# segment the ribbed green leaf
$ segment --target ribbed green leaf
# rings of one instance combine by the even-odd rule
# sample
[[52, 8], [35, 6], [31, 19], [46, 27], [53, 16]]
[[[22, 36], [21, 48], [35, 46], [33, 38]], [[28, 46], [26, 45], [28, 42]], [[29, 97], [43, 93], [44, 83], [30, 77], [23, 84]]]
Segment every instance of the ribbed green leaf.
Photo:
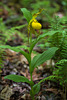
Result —
[[31, 53], [36, 43], [43, 38], [47, 36], [51, 36], [58, 32], [59, 31], [50, 31], [46, 33], [44, 33], [38, 36], [38, 38], [34, 41], [33, 42], [29, 50], [30, 54]]
[[33, 86], [34, 94], [34, 95], [38, 93], [40, 90], [40, 84], [36, 84]]
[[10, 49], [15, 51], [18, 52], [21, 50], [15, 47], [12, 47], [8, 45], [1, 45], [0, 48], [6, 49]]
[[39, 34], [38, 40], [39, 40], [45, 37], [46, 36], [51, 36], [60, 31], [49, 31], [45, 33], [44, 33], [40, 35]]
[[30, 91], [31, 96], [33, 96], [39, 92], [40, 90], [40, 84], [35, 84]]
[[30, 84], [30, 82], [26, 77], [17, 75], [11, 74], [12, 75], [8, 75], [4, 77], [4, 79], [8, 79], [13, 81], [16, 82], [26, 82]]
[[7, 49], [5, 48], [9, 49], [13, 50], [13, 51], [22, 53], [26, 58], [30, 64], [30, 58], [29, 54], [24, 51], [23, 51], [19, 48], [23, 48], [23, 46], [13, 47], [12, 47], [8, 45], [1, 45], [0, 48], [2, 48]]
[[25, 25], [21, 25], [14, 27], [12, 27], [11, 30], [14, 30], [23, 28], [27, 26], [27, 24], [23, 24]]
[[25, 8], [21, 8], [22, 13], [23, 11], [24, 16], [26, 19], [28, 23], [30, 23], [28, 22], [32, 19], [32, 15], [30, 11]]
[[47, 60], [51, 59], [55, 53], [58, 49], [59, 48], [53, 47], [51, 48], [50, 48], [46, 51], [43, 52], [43, 53], [36, 56], [35, 56], [31, 62], [30, 72], [32, 73], [34, 69], [34, 68], [43, 63]]

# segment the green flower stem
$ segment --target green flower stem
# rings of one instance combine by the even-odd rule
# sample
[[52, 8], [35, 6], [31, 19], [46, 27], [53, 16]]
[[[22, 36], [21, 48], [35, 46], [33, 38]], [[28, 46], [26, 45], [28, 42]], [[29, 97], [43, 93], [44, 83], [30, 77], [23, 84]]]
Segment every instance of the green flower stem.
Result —
[[[34, 83], [32, 77], [32, 73], [30, 71], [30, 76], [31, 82], [30, 87], [31, 85], [31, 91], [30, 92], [32, 93], [30, 93], [32, 100], [35, 100], [34, 96], [34, 92], [33, 87]], [[30, 61], [29, 65], [29, 69], [31, 69], [31, 53], [33, 52], [29, 53]], [[30, 36], [30, 46], [32, 43], [32, 35], [30, 33], [31, 38]]]
[[34, 85], [32, 77], [32, 73], [30, 73], [31, 79], [31, 96], [32, 100], [35, 100], [34, 95], [33, 85]]
[[33, 86], [31, 86], [31, 95], [30, 93], [32, 100], [35, 100], [34, 93]]
[[41, 34], [39, 29], [39, 33], [38, 36]]
[[33, 81], [32, 76], [32, 72], [31, 75], [31, 81]]
[[31, 47], [32, 41], [32, 35], [30, 31], [30, 36], [29, 43]]
[[[31, 85], [30, 83], [31, 89], [30, 93], [32, 100], [35, 100], [34, 93], [35, 95], [34, 90], [33, 88], [34, 84], [32, 77], [31, 66], [31, 55], [33, 48], [32, 48], [31, 52], [29, 52], [30, 61], [29, 65], [30, 73]], [[31, 33], [33, 32], [30, 32], [29, 43], [31, 48], [32, 42], [32, 34]], [[40, 29], [39, 31], [39, 36], [40, 34]], [[37, 44], [37, 41], [36, 42]], [[34, 46], [35, 46], [35, 45], [34, 44]]]
[[[32, 73], [30, 71], [30, 75], [31, 79], [30, 77], [31, 81], [31, 88], [34, 84], [32, 77]], [[31, 66], [30, 65], [30, 67], [31, 67]]]
[[[30, 93], [32, 100], [35, 100], [33, 87], [34, 85], [34, 83], [32, 77], [32, 73], [30, 71], [31, 82], [30, 87], [31, 85], [31, 92], [30, 90], [31, 94]], [[31, 67], [31, 66], [32, 65], [28, 66]], [[30, 53], [30, 55], [31, 55], [31, 54]]]
[[35, 100], [35, 97], [33, 95], [32, 100]]

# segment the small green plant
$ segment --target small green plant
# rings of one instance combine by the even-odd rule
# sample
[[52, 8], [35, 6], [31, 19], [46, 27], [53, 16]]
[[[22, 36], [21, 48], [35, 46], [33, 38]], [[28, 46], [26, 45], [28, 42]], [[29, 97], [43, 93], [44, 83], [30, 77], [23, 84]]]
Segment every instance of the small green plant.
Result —
[[18, 36], [22, 37], [23, 41], [27, 41], [27, 39], [24, 33], [23, 35], [19, 30], [22, 28], [26, 27], [27, 25], [28, 24], [22, 25], [18, 25], [20, 26], [13, 27], [9, 29], [8, 29], [4, 23], [2, 18], [0, 18], [0, 45], [2, 45], [6, 44], [8, 40], [13, 39], [12, 36], [13, 38], [15, 34], [18, 34]]
[[64, 17], [63, 19], [64, 19], [63, 21], [60, 17], [59, 19], [59, 16], [53, 16], [55, 17], [51, 19], [50, 16], [49, 17], [47, 13], [46, 12], [47, 19], [48, 17], [48, 22], [50, 23], [50, 29], [49, 27], [48, 31], [43, 30], [46, 32], [44, 33], [50, 34], [52, 35], [48, 36], [47, 40], [45, 37], [43, 41], [44, 43], [45, 41], [45, 43], [38, 45], [42, 48], [44, 48], [55, 47], [53, 46], [58, 47], [58, 49], [53, 58], [52, 59], [56, 62], [58, 62], [58, 60], [65, 59], [67, 59], [67, 31], [66, 27], [67, 27], [65, 23], [67, 22], [67, 19], [66, 21]]
[[3, 65], [3, 64], [4, 60], [3, 62], [4, 56], [4, 50], [0, 48], [0, 79], [1, 81], [1, 76]]
[[60, 19], [57, 15], [51, 26], [52, 30], [57, 31], [51, 38], [51, 47], [55, 45], [55, 46], [59, 48], [55, 55], [54, 59], [58, 61], [58, 60], [65, 59], [66, 59], [67, 55], [66, 57], [67, 53], [66, 55], [67, 51], [67, 40], [66, 42], [67, 37], [67, 33], [66, 26], [62, 25], [61, 26], [61, 22]]
[[0, 71], [1, 73], [2, 63], [3, 63], [2, 56], [3, 51], [0, 49]]
[[54, 71], [53, 74], [54, 75], [56, 75], [60, 82], [60, 85], [65, 86], [67, 87], [67, 59], [63, 59], [61, 60], [58, 62], [57, 62], [55, 66], [56, 66]]
[[[0, 46], [2, 48], [8, 48], [13, 50], [17, 52], [19, 52], [25, 56], [29, 64], [30, 79], [30, 80], [23, 76], [15, 75], [8, 75], [3, 78], [8, 79], [15, 81], [16, 82], [28, 82], [26, 83], [30, 84], [31, 88], [30, 93], [32, 100], [35, 100], [35, 94], [37, 94], [39, 92], [40, 88], [41, 81], [42, 82], [46, 80], [44, 79], [39, 82], [40, 83], [34, 84], [32, 77], [32, 74], [35, 68], [46, 61], [47, 60], [51, 59], [54, 55], [55, 53], [58, 49], [57, 47], [53, 47], [48, 49], [48, 50], [45, 51], [41, 54], [36, 55], [32, 60], [31, 58], [31, 54], [33, 50], [33, 49], [37, 42], [46, 36], [50, 36], [52, 34], [47, 33], [49, 34], [46, 33], [45, 35], [45, 33], [40, 35], [40, 30], [42, 26], [36, 19], [37, 16], [41, 13], [43, 9], [39, 10], [39, 12], [33, 15], [32, 15], [30, 11], [29, 12], [26, 8], [22, 8], [21, 10], [23, 13], [28, 23], [28, 33], [29, 47], [28, 49], [29, 53], [25, 53], [27, 52], [21, 50], [20, 48], [22, 48], [22, 46], [17, 47], [13, 47], [6, 45], [4, 45]], [[39, 30], [39, 34], [37, 34], [37, 37], [34, 41], [32, 38], [32, 33], [35, 33], [35, 30], [39, 29], [37, 30]]]
[[67, 35], [66, 24], [61, 24], [61, 18], [60, 20], [59, 16], [54, 16], [53, 20], [52, 18], [51, 20], [49, 16], [48, 18], [48, 14], [47, 16], [50, 24], [50, 30], [49, 28], [48, 33], [52, 34], [52, 35], [48, 37], [47, 41], [45, 40], [48, 45], [45, 47], [54, 47], [54, 46], [59, 48], [55, 54], [53, 58], [57, 63], [58, 60], [65, 59], [66, 59], [67, 55], [66, 57], [67, 53]]
[[67, 100], [66, 98], [67, 88], [67, 59], [63, 59], [59, 61], [55, 64], [55, 67], [53, 71], [53, 75], [49, 76], [42, 80], [42, 82], [46, 80], [50, 80], [55, 82], [58, 83], [59, 81], [59, 83], [62, 87], [64, 95], [64, 97], [63, 95], [64, 100]]
[[63, 91], [65, 94], [65, 98], [64, 96], [65, 99], [63, 100], [66, 100], [67, 87], [67, 59], [63, 59], [61, 60], [58, 62], [57, 62], [55, 66], [56, 66], [53, 72], [53, 77], [54, 75], [57, 82], [59, 81], [60, 85], [63, 87]]

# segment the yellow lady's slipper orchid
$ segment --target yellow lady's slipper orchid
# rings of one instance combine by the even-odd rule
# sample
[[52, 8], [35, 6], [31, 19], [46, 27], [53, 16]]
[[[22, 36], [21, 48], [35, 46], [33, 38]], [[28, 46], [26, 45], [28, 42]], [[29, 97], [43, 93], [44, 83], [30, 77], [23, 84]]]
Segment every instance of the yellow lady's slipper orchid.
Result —
[[28, 41], [29, 39], [29, 34], [31, 30], [33, 34], [35, 33], [35, 29], [38, 30], [39, 30], [43, 27], [42, 26], [36, 19], [36, 17], [45, 9], [40, 9], [39, 12], [34, 14], [28, 25]]
[[37, 29], [37, 30], [41, 29], [42, 25], [38, 22], [33, 21], [32, 23], [32, 27], [33, 29]]
[[38, 13], [35, 13], [29, 23], [28, 28], [28, 34], [30, 32], [31, 28], [36, 29], [38, 30], [42, 28], [42, 26], [36, 19], [36, 18], [42, 11], [43, 10], [45, 9], [40, 9]]

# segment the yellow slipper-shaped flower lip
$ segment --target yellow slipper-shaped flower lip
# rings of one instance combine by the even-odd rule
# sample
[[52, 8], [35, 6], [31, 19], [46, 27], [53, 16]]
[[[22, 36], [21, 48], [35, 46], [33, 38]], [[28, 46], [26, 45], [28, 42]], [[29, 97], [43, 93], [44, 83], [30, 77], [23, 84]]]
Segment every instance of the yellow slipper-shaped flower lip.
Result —
[[32, 27], [33, 29], [37, 29], [38, 30], [42, 28], [42, 26], [39, 22], [35, 21], [32, 22]]

